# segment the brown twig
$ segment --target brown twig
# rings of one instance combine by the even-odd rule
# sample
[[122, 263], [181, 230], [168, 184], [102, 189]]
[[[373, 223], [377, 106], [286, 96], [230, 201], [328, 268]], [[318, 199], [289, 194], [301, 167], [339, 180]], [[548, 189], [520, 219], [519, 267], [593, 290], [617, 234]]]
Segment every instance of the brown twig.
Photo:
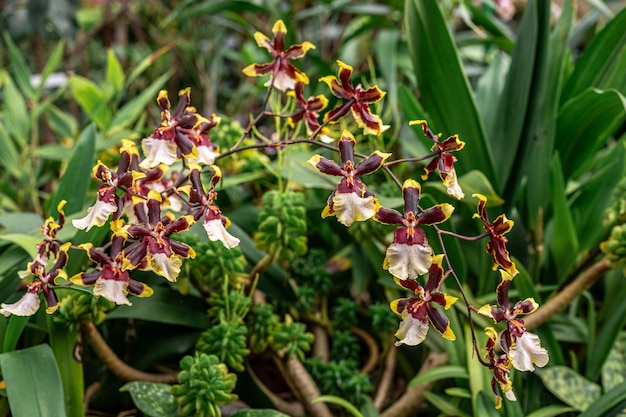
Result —
[[[431, 381], [410, 388], [404, 393], [400, 399], [382, 413], [380, 417], [397, 417], [415, 415], [415, 413], [423, 404], [425, 400], [424, 392], [430, 390], [436, 381]], [[448, 362], [448, 357], [446, 353], [431, 352], [428, 356], [420, 369], [419, 374], [425, 372], [426, 370], [440, 366]]]
[[398, 349], [394, 345], [395, 337], [392, 336], [389, 349], [385, 361], [383, 373], [374, 398], [374, 406], [379, 412], [383, 407], [388, 399], [388, 394], [392, 384], [393, 377], [395, 374], [396, 362]]
[[84, 323], [81, 328], [84, 335], [89, 342], [96, 354], [107, 368], [114, 374], [120, 378], [127, 381], [145, 381], [159, 383], [174, 384], [178, 382], [178, 373], [160, 374], [153, 374], [138, 370], [123, 362], [108, 345], [93, 323]]
[[530, 331], [537, 328], [548, 321], [552, 317], [562, 311], [577, 297], [585, 290], [595, 283], [603, 274], [612, 269], [613, 265], [605, 256], [582, 273], [570, 284], [541, 306], [538, 310], [524, 318], [524, 324], [526, 329]]
[[360, 371], [361, 373], [366, 374], [370, 373], [375, 367], [378, 361], [379, 355], [379, 351], [377, 343], [371, 335], [363, 330], [354, 326], [353, 325], [350, 329], [351, 332], [363, 340], [368, 348], [369, 352], [368, 359]]
[[270, 390], [257, 376], [249, 365], [247, 368], [252, 379], [259, 388], [270, 400], [278, 411], [285, 413], [293, 417], [303, 417], [306, 415], [304, 407], [300, 402], [292, 401], [288, 401], [283, 399], [275, 393]]

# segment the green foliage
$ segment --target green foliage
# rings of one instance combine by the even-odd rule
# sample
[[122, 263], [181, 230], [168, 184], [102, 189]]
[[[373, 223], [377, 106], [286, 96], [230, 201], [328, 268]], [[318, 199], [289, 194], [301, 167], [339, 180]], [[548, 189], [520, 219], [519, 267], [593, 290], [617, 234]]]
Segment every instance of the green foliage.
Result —
[[182, 370], [179, 375], [179, 384], [171, 386], [171, 392], [180, 408], [179, 416], [188, 416], [217, 417], [222, 416], [218, 405], [236, 400], [238, 395], [231, 394], [236, 384], [236, 375], [228, 372], [226, 365], [220, 362], [216, 356], [196, 352], [194, 356], [185, 356], [180, 363]]
[[269, 336], [269, 344], [274, 351], [285, 354], [289, 357], [296, 355], [300, 360], [304, 360], [304, 353], [309, 350], [314, 339], [313, 334], [306, 331], [306, 324], [294, 321], [288, 316], [286, 321], [279, 323], [274, 333]]
[[174, 397], [171, 392], [171, 386], [166, 384], [154, 383], [139, 381], [135, 381], [124, 384], [120, 389], [123, 393], [125, 391], [129, 392], [136, 407], [143, 413], [151, 417], [172, 417], [178, 414], [178, 407], [174, 401]]
[[246, 324], [249, 330], [249, 339], [252, 352], [257, 353], [264, 352], [268, 347], [271, 335], [274, 334], [280, 323], [280, 317], [276, 314], [274, 314], [273, 307], [270, 303], [265, 305], [258, 305], [253, 307], [250, 313], [247, 317]]
[[372, 392], [373, 388], [372, 384], [367, 375], [359, 372], [358, 366], [356, 361], [348, 360], [332, 360], [326, 363], [318, 358], [311, 358], [306, 361], [306, 365], [310, 372], [314, 380], [318, 383], [321, 393], [332, 393], [337, 396], [345, 399], [346, 401], [359, 407], [364, 403], [367, 393]]
[[244, 372], [245, 357], [249, 355], [250, 351], [246, 346], [248, 330], [245, 325], [237, 321], [225, 321], [221, 320], [218, 324], [212, 326], [201, 334], [196, 347], [198, 352], [217, 356], [221, 362], [226, 364], [231, 369], [237, 372]]
[[305, 254], [307, 250], [307, 241], [306, 234], [307, 228], [305, 215], [306, 211], [304, 194], [290, 191], [281, 192], [277, 191], [270, 191], [265, 193], [261, 201], [263, 208], [259, 216], [258, 234], [254, 238], [260, 249], [266, 250], [274, 256], [283, 258], [285, 262], [289, 262], [296, 258]]

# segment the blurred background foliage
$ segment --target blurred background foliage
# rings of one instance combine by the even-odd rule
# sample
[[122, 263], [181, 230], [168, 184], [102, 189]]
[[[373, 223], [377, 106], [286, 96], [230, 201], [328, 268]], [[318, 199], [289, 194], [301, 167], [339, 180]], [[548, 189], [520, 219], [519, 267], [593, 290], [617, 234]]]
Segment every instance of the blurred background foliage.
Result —
[[[329, 93], [316, 79], [336, 72], [336, 59], [349, 63], [364, 86], [376, 84], [388, 94], [376, 110], [392, 128], [380, 137], [357, 136], [358, 151], [366, 155], [374, 149], [393, 153], [394, 158], [423, 156], [431, 146], [418, 129], [408, 128], [407, 120], [424, 119], [444, 137], [457, 133], [467, 146], [458, 156], [457, 170], [465, 196], [444, 228], [471, 236], [481, 233], [482, 224], [470, 218], [478, 202], [470, 196], [476, 192], [487, 195], [491, 217], [503, 212], [516, 223], [509, 237], [509, 252], [520, 262], [510, 296], [546, 302], [603, 259], [601, 241], [614, 262], [623, 260], [626, 236], [621, 225], [625, 222], [626, 14], [623, 1], [513, 1], [471, 1], [227, 0], [221, 1], [171, 0], [7, 0], [0, 7], [2, 34], [0, 61], [0, 300], [16, 300], [20, 294], [18, 273], [32, 253], [39, 226], [60, 198], [59, 187], [75, 192], [75, 205], [68, 216], [82, 211], [94, 195], [95, 185], [88, 178], [94, 160], [113, 162], [121, 138], [144, 138], [159, 121], [154, 99], [161, 88], [173, 92], [191, 86], [193, 104], [204, 114], [216, 113], [224, 119], [210, 137], [225, 150], [236, 143], [251, 115], [259, 112], [265, 96], [264, 80], [249, 79], [240, 72], [248, 63], [268, 61], [252, 37], [257, 30], [269, 34], [276, 19], [283, 19], [288, 29], [287, 45], [308, 40], [318, 47], [298, 64], [310, 77], [309, 95]], [[188, 264], [176, 287], [154, 282], [155, 296], [108, 312], [100, 327], [114, 351], [138, 369], [177, 368], [180, 357], [196, 352], [197, 364], [187, 359], [183, 366], [190, 376], [206, 365], [209, 374], [254, 408], [279, 408], [280, 401], [295, 402], [293, 381], [281, 379], [276, 367], [285, 366], [279, 352], [288, 351], [300, 359], [322, 393], [342, 398], [366, 417], [407, 400], [428, 415], [491, 416], [620, 415], [626, 407], [624, 340], [626, 286], [622, 267], [602, 270], [593, 285], [536, 331], [551, 354], [549, 367], [535, 374], [515, 374], [513, 384], [519, 400], [495, 412], [489, 386], [490, 373], [474, 362], [465, 305], [449, 311], [458, 342], [450, 343], [433, 333], [421, 347], [396, 349], [390, 341], [397, 323], [386, 304], [401, 295], [381, 265], [393, 229], [373, 222], [355, 224], [348, 229], [318, 216], [334, 183], [302, 167], [317, 149], [292, 147], [281, 158], [271, 151], [247, 151], [219, 161], [225, 174], [219, 205], [233, 222], [233, 231], [242, 241], [240, 250], [226, 253], [192, 234], [199, 257]], [[445, 238], [447, 253], [464, 287], [476, 305], [494, 302], [498, 279], [483, 244]], [[153, 386], [133, 385], [118, 393], [122, 382], [103, 367], [90, 350], [84, 351], [86, 384], [101, 383], [90, 407], [112, 413], [133, 407], [128, 390], [142, 412], [153, 416], [154, 410], [138, 404], [136, 393], [161, 392]], [[47, 340], [44, 312], [29, 320], [0, 319], [3, 353], [32, 346]], [[380, 172], [367, 181], [387, 207], [400, 207], [398, 189]], [[266, 307], [252, 306], [241, 284], [256, 268]], [[423, 184], [422, 207], [451, 200], [435, 178]], [[76, 154], [85, 159], [82, 180], [68, 185], [67, 173]], [[398, 178], [419, 178], [422, 165], [404, 164], [393, 167]], [[436, 352], [445, 352], [445, 364], [416, 376]], [[105, 237], [81, 232], [65, 237], [97, 242]], [[346, 405], [334, 398], [333, 415], [348, 415]], [[272, 123], [257, 126], [257, 137], [272, 135]], [[237, 389], [233, 385], [227, 369], [238, 374]], [[292, 191], [277, 193], [284, 180]], [[474, 318], [476, 329], [490, 324]], [[447, 292], [458, 295], [458, 289], [448, 283]], [[382, 415], [405, 415], [388, 408]], [[178, 393], [192, 392], [181, 383]], [[93, 151], [85, 145], [93, 134]], [[433, 233], [429, 240], [440, 254]]]

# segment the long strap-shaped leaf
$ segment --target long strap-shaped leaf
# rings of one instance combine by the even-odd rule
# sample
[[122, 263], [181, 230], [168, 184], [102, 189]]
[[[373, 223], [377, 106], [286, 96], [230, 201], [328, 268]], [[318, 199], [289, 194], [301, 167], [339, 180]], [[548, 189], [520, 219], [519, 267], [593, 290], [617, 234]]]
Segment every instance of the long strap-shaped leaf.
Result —
[[467, 172], [475, 168], [481, 169], [496, 187], [498, 183], [495, 173], [493, 157], [486, 141], [485, 131], [467, 78], [462, 69], [461, 63], [452, 37], [436, 1], [407, 0], [405, 4], [405, 15], [409, 46], [422, 102], [429, 115], [429, 122], [436, 132], [442, 132], [445, 136], [458, 133], [461, 139], [466, 142], [466, 148], [458, 155], [460, 171]]

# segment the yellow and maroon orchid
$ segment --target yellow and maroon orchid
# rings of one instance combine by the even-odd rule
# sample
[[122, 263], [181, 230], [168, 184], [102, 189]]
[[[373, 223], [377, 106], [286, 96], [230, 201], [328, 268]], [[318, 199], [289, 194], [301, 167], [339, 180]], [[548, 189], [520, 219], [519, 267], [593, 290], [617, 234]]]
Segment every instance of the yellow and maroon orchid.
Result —
[[514, 222], [510, 220], [503, 214], [497, 217], [493, 223], [490, 222], [486, 210], [487, 197], [481, 194], [475, 193], [472, 196], [478, 199], [477, 213], [473, 214], [473, 218], [480, 218], [483, 222], [485, 231], [489, 233], [489, 241], [485, 250], [492, 256], [493, 262], [493, 269], [496, 270], [498, 266], [506, 270], [512, 277], [517, 274], [515, 263], [510, 260], [509, 252], [506, 248], [506, 243], [509, 241], [503, 236], [512, 229]]
[[337, 62], [339, 66], [338, 76], [328, 76], [320, 78], [320, 81], [325, 82], [329, 87], [335, 96], [345, 101], [337, 107], [325, 114], [324, 121], [330, 123], [335, 123], [341, 118], [351, 112], [359, 127], [363, 128], [364, 134], [373, 134], [378, 135], [387, 129], [389, 126], [383, 124], [379, 116], [372, 114], [368, 105], [377, 102], [387, 94], [375, 86], [365, 90], [360, 83], [354, 88], [351, 79], [353, 68], [349, 65], [339, 60]]
[[293, 96], [296, 101], [296, 105], [299, 109], [289, 117], [288, 122], [293, 128], [299, 121], [303, 120], [306, 128], [307, 136], [317, 135], [321, 135], [321, 140], [325, 142], [333, 141], [327, 137], [328, 130], [327, 127], [320, 128], [318, 120], [319, 112], [328, 106], [328, 99], [323, 95], [312, 96], [305, 100], [303, 93], [304, 88], [304, 84], [299, 82], [295, 86], [294, 90], [289, 92], [288, 95]]
[[385, 224], [401, 224], [394, 232], [394, 241], [387, 249], [383, 267], [389, 271], [393, 276], [401, 280], [414, 279], [419, 275], [425, 274], [431, 266], [433, 252], [427, 241], [426, 234], [418, 225], [429, 225], [441, 223], [450, 217], [454, 209], [452, 205], [446, 203], [440, 204], [419, 212], [418, 207], [421, 191], [420, 184], [409, 178], [404, 183], [402, 190], [404, 201], [404, 216], [395, 210], [382, 207], [378, 209], [374, 219]]
[[426, 337], [430, 323], [443, 337], [449, 340], [455, 340], [456, 338], [451, 328], [448, 318], [439, 310], [431, 305], [431, 303], [439, 304], [447, 310], [457, 301], [456, 297], [450, 296], [439, 290], [445, 278], [442, 266], [443, 255], [435, 255], [429, 270], [429, 279], [424, 287], [412, 279], [402, 280], [395, 278], [396, 283], [416, 295], [417, 297], [402, 298], [393, 301], [390, 306], [393, 312], [402, 316], [403, 320], [395, 335], [400, 339], [395, 345], [406, 344], [412, 346], [422, 343]]
[[458, 160], [449, 152], [457, 151], [463, 149], [465, 143], [459, 139], [458, 135], [453, 135], [441, 142], [439, 141], [441, 134], [435, 135], [430, 129], [425, 120], [416, 120], [408, 122], [410, 126], [418, 124], [422, 126], [422, 130], [425, 136], [435, 143], [431, 149], [436, 155], [425, 168], [425, 173], [422, 177], [423, 181], [427, 179], [430, 173], [437, 169], [444, 186], [446, 186], [448, 194], [460, 200], [464, 198], [464, 194], [458, 183], [456, 172], [453, 164]]
[[260, 32], [256, 32], [254, 37], [259, 47], [266, 48], [274, 58], [271, 62], [263, 64], [251, 64], [243, 69], [244, 74], [251, 77], [256, 77], [270, 74], [270, 78], [264, 85], [268, 87], [273, 87], [282, 91], [292, 90], [298, 82], [308, 84], [309, 80], [305, 73], [295, 68], [289, 60], [303, 58], [310, 49], [315, 49], [315, 46], [309, 42], [293, 45], [285, 50], [285, 38], [287, 31], [283, 20], [278, 20], [273, 26], [272, 31], [274, 36], [272, 40]]
[[322, 213], [323, 218], [336, 215], [339, 222], [350, 227], [355, 221], [364, 221], [374, 216], [379, 207], [378, 201], [371, 190], [366, 187], [359, 177], [373, 172], [380, 168], [384, 162], [391, 154], [375, 151], [355, 166], [354, 159], [354, 148], [356, 141], [350, 132], [344, 131], [339, 142], [339, 152], [343, 166], [340, 166], [335, 162], [319, 155], [314, 156], [307, 161], [323, 174], [343, 177], [328, 199], [328, 203]]

